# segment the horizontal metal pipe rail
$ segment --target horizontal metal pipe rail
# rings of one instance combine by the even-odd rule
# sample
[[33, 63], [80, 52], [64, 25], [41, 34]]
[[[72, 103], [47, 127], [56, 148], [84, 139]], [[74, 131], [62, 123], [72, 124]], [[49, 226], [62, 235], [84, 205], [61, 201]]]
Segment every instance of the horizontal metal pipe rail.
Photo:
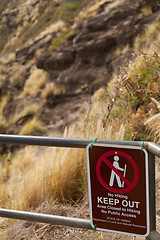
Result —
[[[69, 138], [60, 138], [50, 137], [30, 136], [10, 135], [8, 135], [0, 134], [0, 143], [18, 144], [25, 145], [31, 145], [44, 146], [61, 147], [80, 148], [86, 148], [86, 146], [90, 143], [92, 143], [94, 139], [89, 139]], [[159, 157], [160, 157], [160, 146], [157, 144], [151, 142], [135, 141], [128, 141], [108, 140], [101, 140], [97, 139], [96, 143], [115, 144], [115, 145], [142, 146], [142, 144], [144, 148], [153, 154]]]
[[[0, 143], [5, 144], [15, 144], [28, 145], [47, 146], [58, 147], [81, 148], [85, 148], [88, 144], [93, 142], [94, 139], [89, 139], [67, 138], [59, 138], [49, 137], [31, 136], [9, 135], [0, 134]], [[36, 222], [49, 223], [47, 224], [63, 225], [72, 227], [89, 229], [93, 229], [90, 223], [90, 220], [84, 219], [74, 218], [59, 216], [44, 214], [29, 212], [4, 209], [0, 208], [0, 216], [2, 217], [9, 218], [18, 219]], [[137, 141], [128, 141], [106, 140], [99, 140], [99, 139], [95, 142], [115, 145], [138, 146], [140, 146], [144, 148], [154, 155], [160, 157], [160, 145], [151, 142]], [[156, 230], [152, 230], [146, 240], [160, 240], [160, 234]]]
[[[90, 220], [75, 218], [58, 216], [45, 214], [35, 213], [31, 212], [21, 211], [12, 210], [4, 209], [0, 208], [0, 216], [2, 217], [16, 219], [24, 220], [28, 221], [45, 223], [57, 225], [69, 226], [70, 227], [81, 228], [90, 230], [94, 230], [93, 229], [90, 223]], [[157, 231], [153, 230], [153, 232], [152, 230], [147, 238], [147, 240], [160, 240], [160, 235]]]
[[4, 209], [0, 208], [0, 216], [2, 217], [16, 219], [25, 220], [29, 221], [45, 223], [57, 225], [62, 225], [72, 227], [88, 229], [92, 229], [91, 225], [90, 224], [90, 220], [84, 219], [74, 218], [61, 216], [44, 214], [31, 212], [23, 211], [12, 210]]

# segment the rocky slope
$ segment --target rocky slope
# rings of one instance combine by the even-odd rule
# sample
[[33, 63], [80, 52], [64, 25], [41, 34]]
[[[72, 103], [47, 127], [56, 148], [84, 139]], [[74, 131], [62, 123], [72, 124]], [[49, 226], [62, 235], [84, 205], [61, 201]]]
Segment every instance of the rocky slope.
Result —
[[[85, 20], [79, 19], [76, 27], [72, 27], [73, 21], [68, 25], [60, 24], [57, 32], [57, 28], [44, 33], [39, 38], [34, 38], [23, 47], [20, 48], [10, 54], [10, 60], [4, 64], [8, 56], [7, 53], [1, 55], [1, 79], [0, 83], [1, 101], [7, 96], [3, 107], [1, 111], [1, 119], [8, 124], [1, 124], [0, 133], [18, 134], [27, 122], [36, 117], [43, 122], [43, 127], [29, 134], [44, 134], [52, 130], [59, 130], [63, 132], [66, 125], [68, 126], [82, 114], [89, 110], [91, 102], [91, 97], [94, 92], [102, 86], [106, 86], [112, 75], [120, 70], [132, 57], [133, 52], [140, 50], [145, 43], [145, 39], [139, 43], [138, 49], [135, 49], [135, 40], [145, 32], [148, 26], [158, 20], [160, 8], [157, 1], [141, 0], [134, 0], [131, 5], [128, 1], [103, 1], [96, 10], [97, 13]], [[28, 12], [27, 19], [35, 14], [30, 14], [36, 10], [30, 6], [40, 6], [41, 1], [28, 1], [20, 5], [17, 11], [12, 7], [6, 9], [13, 9], [2, 11], [1, 18], [4, 16], [9, 18], [11, 22], [15, 22], [18, 16], [19, 22], [15, 23], [16, 28], [22, 26], [20, 14], [24, 8]], [[48, 72], [47, 80], [42, 84], [36, 92], [23, 94], [28, 80], [36, 68], [35, 66]], [[40, 106], [37, 111], [29, 110], [12, 121], [7, 120], [12, 119], [26, 108], [26, 105], [30, 105], [34, 103]], [[47, 84], [50, 89], [54, 84], [55, 91], [50, 91], [44, 98], [43, 92]], [[58, 7], [61, 2], [56, 0], [54, 7]], [[34, 79], [30, 88], [36, 87], [36, 83]], [[10, 44], [11, 39], [4, 45], [4, 49], [7, 49], [6, 44]], [[54, 45], [57, 40], [58, 45]], [[41, 52], [39, 57], [38, 51]], [[61, 43], [62, 36], [64, 38]], [[47, 54], [43, 54], [46, 50]]]
[[[37, 62], [37, 67], [46, 70], [50, 76], [50, 80], [58, 84], [67, 86], [66, 87], [67, 92], [72, 92], [77, 90], [85, 84], [88, 92], [92, 93], [102, 85], [106, 85], [109, 80], [111, 75], [115, 70], [117, 73], [123, 64], [124, 66], [128, 59], [131, 59], [131, 55], [134, 50], [134, 42], [136, 37], [144, 32], [148, 24], [152, 24], [159, 15], [159, 8], [154, 1], [132, 1], [132, 5], [129, 1], [121, 1], [119, 5], [110, 9], [109, 7], [111, 3], [107, 2], [102, 5], [98, 10], [98, 14], [94, 18], [81, 22], [78, 26], [75, 33], [69, 37], [63, 46], [41, 57]], [[122, 49], [127, 45], [128, 49], [123, 55], [123, 53], [117, 56], [116, 51], [117, 48]], [[150, 11], [148, 15], [142, 14], [145, 7]]]
[[[151, 39], [154, 43], [160, 26], [160, 8], [158, 0], [109, 1], [101, 0], [80, 1], [58, 0], [53, 1], [31, 0], [24, 1], [20, 0], [10, 1], [4, 0], [0, 6], [0, 35], [1, 39], [0, 46], [1, 51], [0, 58], [0, 133], [11, 134], [45, 135], [74, 137], [78, 131], [73, 127], [68, 130], [66, 126], [76, 125], [78, 119], [82, 118], [83, 122], [81, 130], [85, 132], [81, 137], [95, 136], [113, 139], [112, 131], [116, 132], [117, 139], [123, 139], [125, 130], [124, 121], [127, 115], [128, 131], [132, 139], [145, 140], [146, 135], [143, 117], [152, 124], [150, 117], [155, 117], [159, 110], [154, 101], [159, 102], [160, 98], [158, 81], [159, 77], [159, 52], [152, 53], [152, 57], [142, 52], [143, 47], [150, 47]], [[7, 146], [0, 146], [0, 168], [1, 174], [0, 178], [1, 184], [0, 198], [2, 207], [22, 209], [31, 209], [40, 212], [89, 218], [88, 198], [86, 194], [86, 181], [84, 186], [83, 180], [86, 169], [83, 165], [85, 157], [82, 153], [64, 149], [58, 150], [53, 148], [53, 153], [50, 149], [38, 148], [34, 149], [30, 148], [19, 149]], [[7, 228], [2, 239], [68, 239], [75, 239], [75, 237], [83, 239], [124, 239], [124, 236], [119, 236], [112, 234], [50, 226], [38, 223], [18, 222], [16, 224]], [[127, 96], [114, 104], [117, 96], [114, 91], [117, 83], [115, 73], [123, 73], [122, 69], [136, 56], [143, 55], [143, 60], [147, 59], [147, 65], [140, 71], [135, 63], [131, 72], [128, 67], [125, 79], [128, 84], [128, 97], [132, 97], [135, 102], [139, 94], [138, 104], [133, 104], [127, 114], [124, 110], [127, 105]], [[156, 180], [157, 220], [157, 226], [159, 231], [159, 201], [160, 197], [159, 190], [160, 177], [158, 160], [156, 160]], [[112, 121], [105, 123], [113, 106], [115, 106], [112, 117], [116, 124], [112, 126]], [[151, 79], [147, 88], [150, 92], [149, 99], [145, 95], [145, 89], [148, 78]], [[60, 205], [56, 200], [62, 198], [62, 202], [69, 202], [69, 206]], [[54, 164], [61, 162], [60, 174]], [[156, 136], [160, 138], [158, 126], [156, 122]], [[133, 80], [142, 78], [143, 82], [138, 84]], [[100, 87], [108, 85], [107, 90], [101, 89], [97, 91]], [[91, 129], [84, 129], [87, 122]], [[0, 224], [9, 226], [4, 222], [2, 218]], [[55, 181], [60, 185], [55, 190]], [[143, 94], [146, 99], [145, 105], [139, 103], [144, 103]], [[83, 201], [78, 205], [83, 196]], [[153, 103], [151, 97], [155, 97]], [[134, 238], [126, 236], [126, 239]], [[97, 97], [101, 100], [96, 102]], [[151, 127], [151, 136], [153, 132]], [[119, 104], [120, 108], [116, 109]]]

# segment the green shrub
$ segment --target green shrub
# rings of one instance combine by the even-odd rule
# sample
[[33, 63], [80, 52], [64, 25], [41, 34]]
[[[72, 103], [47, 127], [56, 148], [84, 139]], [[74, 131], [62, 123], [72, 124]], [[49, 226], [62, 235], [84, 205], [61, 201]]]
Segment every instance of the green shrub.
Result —
[[141, 106], [142, 105], [146, 105], [149, 103], [152, 96], [156, 96], [159, 97], [159, 82], [160, 60], [160, 56], [156, 53], [153, 54], [155, 55], [149, 55], [142, 52], [143, 53], [139, 54], [139, 59], [137, 59], [137, 63], [138, 61], [140, 62], [133, 66], [135, 68], [131, 70], [133, 71], [129, 71], [128, 67], [125, 71], [126, 71], [122, 79], [122, 83], [126, 90], [125, 94], [126, 96], [127, 102], [131, 104], [133, 108], [137, 108]]
[[69, 36], [70, 35], [74, 33], [74, 30], [72, 30], [69, 28], [66, 29], [62, 32], [55, 38], [53, 39], [52, 43], [52, 47], [51, 47], [53, 50], [56, 49], [62, 45]]
[[74, 2], [76, 1], [64, 1], [57, 9], [54, 15], [56, 19], [60, 19], [65, 21], [66, 22], [67, 22], [73, 17], [73, 13], [79, 8], [80, 4], [80, 2], [78, 1]]

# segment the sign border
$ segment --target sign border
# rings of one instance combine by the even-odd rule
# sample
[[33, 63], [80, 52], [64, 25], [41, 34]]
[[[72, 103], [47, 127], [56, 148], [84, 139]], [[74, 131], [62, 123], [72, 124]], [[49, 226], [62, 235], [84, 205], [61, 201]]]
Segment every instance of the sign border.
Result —
[[107, 147], [119, 148], [126, 149], [124, 148], [131, 149], [135, 149], [143, 151], [145, 154], [145, 162], [146, 170], [145, 168], [146, 178], [146, 217], [147, 225], [146, 223], [147, 230], [146, 234], [143, 235], [126, 232], [112, 230], [100, 228], [96, 228], [96, 230], [115, 233], [120, 234], [129, 235], [139, 237], [146, 237], [149, 235], [150, 231], [150, 226], [149, 201], [149, 177], [148, 156], [148, 152], [143, 148], [137, 146], [119, 145], [113, 144], [93, 143], [95, 144], [89, 143], [86, 148], [87, 161], [87, 165], [88, 183], [89, 203], [90, 211], [90, 222], [92, 227], [94, 228], [92, 212], [92, 206], [91, 189], [91, 185], [90, 172], [89, 153], [89, 149], [92, 145], [93, 148], [94, 146]]

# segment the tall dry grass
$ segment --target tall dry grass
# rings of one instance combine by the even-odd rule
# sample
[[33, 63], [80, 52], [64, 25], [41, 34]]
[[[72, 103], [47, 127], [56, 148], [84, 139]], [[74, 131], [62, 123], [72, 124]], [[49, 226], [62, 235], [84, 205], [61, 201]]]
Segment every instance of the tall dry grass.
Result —
[[[26, 210], [31, 208], [35, 208], [48, 199], [53, 199], [64, 203], [68, 202], [72, 203], [82, 199], [87, 190], [86, 154], [84, 149], [55, 148], [53, 147], [25, 147], [12, 155], [2, 156], [0, 163], [0, 201], [1, 207], [15, 209], [21, 209]], [[148, 62], [144, 61], [144, 54], [137, 54], [134, 59], [129, 65], [125, 74], [125, 79], [123, 74], [120, 76], [115, 75], [112, 80], [108, 85], [106, 89], [99, 89], [91, 99], [90, 108], [86, 114], [84, 114], [76, 125], [65, 129], [63, 137], [92, 138], [109, 139], [122, 140], [129, 136], [130, 140], [136, 140], [138, 133], [145, 133], [145, 135], [153, 135], [156, 142], [159, 142], [159, 131], [160, 127], [159, 122], [159, 109], [154, 110], [153, 105], [151, 105], [150, 98], [154, 95], [159, 97], [159, 81], [156, 81], [154, 72], [152, 77], [148, 71], [148, 76], [153, 78], [154, 82], [149, 86], [152, 93], [147, 99], [147, 104], [143, 102], [142, 106], [137, 109], [134, 108], [137, 98], [134, 99], [135, 93], [139, 94], [139, 89], [131, 86], [139, 86], [141, 87], [138, 76], [142, 76], [143, 72], [141, 71], [153, 63], [155, 64], [155, 60], [152, 63], [151, 59], [157, 59], [154, 56], [155, 51], [159, 60], [159, 51], [158, 47], [159, 43], [158, 40], [149, 46], [145, 51], [147, 57], [151, 56], [154, 58], [148, 58]], [[33, 93], [30, 87], [31, 78], [25, 84], [27, 94], [36, 94], [41, 88], [35, 84], [36, 89]], [[128, 91], [124, 85], [124, 80], [127, 80], [130, 88]], [[159, 80], [159, 71], [156, 67], [156, 78]], [[135, 47], [140, 46], [140, 38], [138, 38]], [[32, 78], [37, 77], [35, 72], [33, 73]], [[128, 101], [128, 95], [131, 95], [131, 101]], [[44, 98], [49, 94], [46, 87], [46, 94]], [[144, 135], [138, 135], [143, 140]], [[50, 136], [55, 136], [53, 132]], [[119, 91], [117, 97], [117, 88]], [[146, 125], [145, 130], [142, 128]], [[46, 81], [42, 79], [42, 83]]]
[[31, 95], [35, 95], [42, 91], [43, 87], [44, 88], [48, 78], [48, 76], [47, 72], [43, 71], [44, 70], [40, 70], [36, 68], [32, 71], [32, 72], [29, 78], [26, 80], [23, 91], [21, 95], [21, 97], [25, 97]]
[[[22, 209], [24, 210], [37, 207], [44, 201], [52, 198], [64, 203], [69, 202], [74, 202], [82, 199], [87, 190], [86, 154], [84, 149], [57, 148], [53, 147], [35, 147], [27, 146], [24, 148], [19, 150], [13, 155], [3, 157], [3, 165], [1, 160], [0, 169], [1, 172], [0, 181], [1, 186], [0, 191], [0, 202], [2, 207], [14, 209]], [[63, 137], [95, 138], [96, 137], [103, 139], [123, 139], [125, 131], [123, 124], [116, 129], [110, 126], [104, 128], [101, 116], [104, 110], [101, 98], [104, 93], [103, 88], [94, 95], [92, 103], [93, 105], [92, 109], [89, 113], [89, 116], [85, 115], [83, 120], [79, 124], [79, 126], [73, 126], [65, 129]], [[94, 117], [95, 112], [99, 112], [98, 116]]]

